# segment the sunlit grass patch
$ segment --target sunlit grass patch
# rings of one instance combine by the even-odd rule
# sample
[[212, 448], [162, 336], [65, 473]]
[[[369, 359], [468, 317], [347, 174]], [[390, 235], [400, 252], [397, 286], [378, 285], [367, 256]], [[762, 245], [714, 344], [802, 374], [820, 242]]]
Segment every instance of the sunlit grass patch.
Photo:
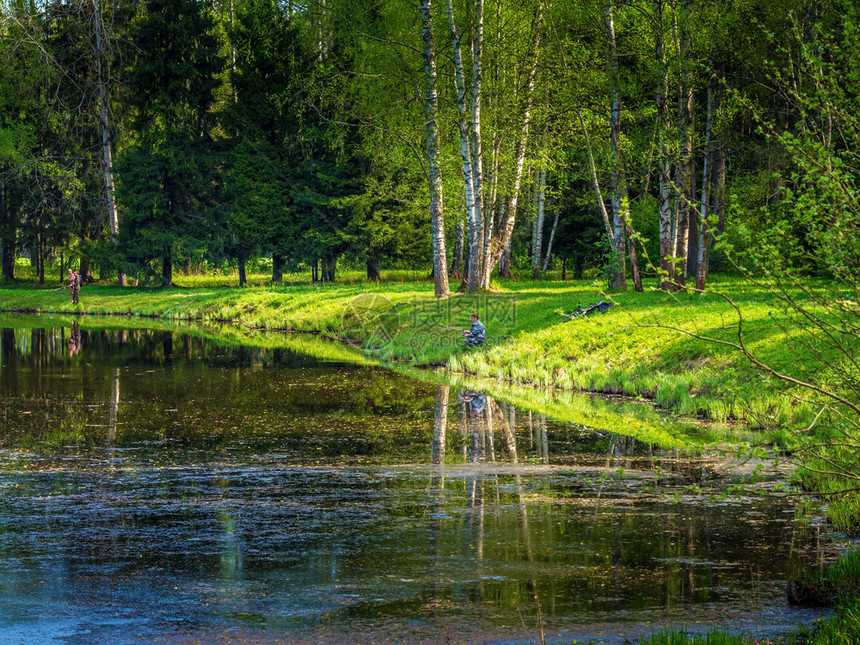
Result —
[[824, 449], [820, 449], [816, 455], [806, 455], [793, 475], [793, 481], [808, 490], [819, 492], [826, 496], [828, 508], [828, 518], [836, 528], [855, 536], [860, 532], [860, 492], [853, 487], [846, 487], [846, 481], [834, 467], [833, 463], [843, 463], [844, 459], [856, 460], [856, 451], [837, 445]]

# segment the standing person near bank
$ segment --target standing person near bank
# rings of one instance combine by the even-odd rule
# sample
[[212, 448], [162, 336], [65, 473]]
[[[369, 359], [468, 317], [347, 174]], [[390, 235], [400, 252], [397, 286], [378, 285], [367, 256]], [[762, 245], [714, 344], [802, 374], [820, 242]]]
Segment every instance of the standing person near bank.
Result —
[[471, 329], [463, 331], [466, 347], [474, 347], [483, 345], [486, 340], [486, 330], [484, 325], [479, 319], [478, 314], [474, 313], [471, 316]]
[[80, 275], [69, 267], [68, 272], [68, 279], [72, 302], [72, 304], [79, 304], [79, 295], [81, 283], [82, 281]]

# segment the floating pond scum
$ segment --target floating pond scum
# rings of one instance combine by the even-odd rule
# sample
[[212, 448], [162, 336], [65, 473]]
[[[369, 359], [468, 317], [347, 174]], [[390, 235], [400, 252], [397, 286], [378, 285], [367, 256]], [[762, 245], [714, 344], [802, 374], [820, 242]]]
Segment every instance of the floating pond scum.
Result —
[[824, 614], [788, 606], [786, 581], [831, 559], [841, 546], [817, 515], [798, 516], [793, 499], [781, 492], [785, 473], [765, 468], [756, 475], [706, 447], [733, 437], [730, 431], [658, 415], [648, 405], [514, 389], [364, 364], [357, 354], [270, 335], [251, 347], [188, 329], [108, 329], [22, 318], [0, 330], [0, 642], [118, 644], [148, 642], [187, 643], [419, 643], [623, 642], [672, 627], [704, 632], [716, 627], [773, 639]]

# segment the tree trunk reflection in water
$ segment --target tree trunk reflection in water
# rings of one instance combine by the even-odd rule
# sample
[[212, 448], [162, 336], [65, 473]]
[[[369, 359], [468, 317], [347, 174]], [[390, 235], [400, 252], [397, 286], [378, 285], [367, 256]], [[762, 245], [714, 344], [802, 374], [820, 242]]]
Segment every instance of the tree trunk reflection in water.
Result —
[[[432, 506], [433, 510], [429, 526], [432, 555], [437, 563], [441, 563], [442, 553], [442, 518], [444, 511], [444, 501], [445, 478], [441, 469], [432, 471], [430, 479], [430, 492], [434, 493]], [[432, 460], [434, 464], [444, 465], [445, 461], [448, 410], [450, 391], [450, 386], [437, 386], [435, 392], [434, 427], [434, 437], [432, 449]], [[441, 586], [437, 586], [437, 593], [441, 595]]]
[[[519, 463], [515, 423], [515, 407], [509, 404], [501, 404], [481, 393], [470, 391], [464, 391], [458, 394], [458, 410], [463, 460], [468, 463], [495, 462], [500, 458], [497, 454], [496, 432], [500, 432], [501, 449], [507, 453], [507, 460], [513, 463]], [[541, 457], [546, 460], [548, 449], [545, 439], [546, 433], [544, 429], [543, 438], [539, 444], [542, 448]], [[534, 447], [535, 441], [532, 435], [530, 446]]]
[[529, 444], [529, 448], [532, 452], [535, 447], [534, 425], [533, 422], [533, 411], [529, 410], [528, 418], [529, 436], [530, 443]]
[[[511, 463], [518, 463], [517, 449], [513, 423], [509, 423], [510, 414], [505, 414], [500, 405], [493, 400], [488, 404], [488, 408], [492, 408], [493, 414], [497, 415], [499, 419], [500, 430], [503, 436], [504, 444]], [[512, 410], [514, 407], [508, 404], [508, 411]]]
[[483, 476], [479, 474], [468, 480], [468, 511], [474, 537], [476, 557], [480, 560], [483, 556], [484, 493], [484, 483]]
[[[515, 487], [517, 494], [520, 519], [520, 528], [525, 556], [527, 562], [534, 562], [534, 558], [531, 540], [531, 535], [526, 498], [521, 475], [517, 473], [514, 478]], [[528, 586], [534, 600], [538, 623], [538, 627], [540, 636], [538, 642], [545, 643], [542, 621], [542, 612], [536, 577], [530, 577]], [[513, 422], [505, 427], [509, 438], [509, 451], [513, 460], [516, 464], [517, 456]], [[512, 411], [509, 418], [513, 421]], [[510, 406], [509, 410], [513, 411], [513, 406]]]
[[47, 399], [48, 394], [46, 388], [47, 382], [44, 376], [44, 369], [47, 365], [48, 359], [46, 330], [42, 328], [35, 328], [31, 330], [31, 354], [33, 358], [33, 376], [31, 388], [35, 390], [36, 396], [41, 399]]
[[543, 459], [543, 463], [549, 463], [549, 452], [547, 428], [547, 417], [541, 414], [540, 421], [539, 441], [540, 453]]
[[447, 422], [450, 386], [437, 386], [435, 392], [434, 429], [434, 437], [432, 449], [432, 460], [434, 464], [441, 464], [445, 462]]
[[488, 461], [492, 462], [496, 462], [495, 451], [493, 414], [495, 403], [493, 400], [488, 398], [484, 411], [485, 424], [484, 424], [486, 452]]
[[[466, 406], [467, 418], [467, 424], [469, 431], [469, 461], [473, 463], [479, 462], [484, 453], [484, 438], [481, 429], [482, 425], [479, 420], [480, 414], [483, 410], [481, 403], [482, 399], [476, 398], [471, 394], [467, 394], [463, 396], [467, 402]], [[484, 404], [486, 400], [484, 396], [483, 400]]]
[[468, 431], [468, 406], [462, 395], [458, 394], [458, 415], [460, 431], [462, 457], [464, 462], [468, 462], [468, 440], [469, 436]]
[[108, 435], [107, 444], [108, 456], [112, 464], [115, 454], [118, 410], [120, 398], [120, 370], [118, 367], [114, 373], [111, 394], [111, 398], [109, 407], [107, 424], [108, 428]]
[[549, 450], [547, 432], [547, 420], [544, 415], [540, 415], [535, 423], [533, 412], [529, 409], [529, 415], [528, 420], [530, 440], [530, 449], [537, 452], [540, 456], [543, 463], [549, 463]]
[[17, 361], [15, 333], [14, 329], [4, 328], [0, 332], [0, 362], [2, 362], [2, 368], [0, 368], [0, 376], [2, 376], [4, 391], [14, 391], [18, 372], [15, 366]]
[[[518, 463], [518, 454], [515, 430], [515, 407], [509, 404], [505, 407], [486, 395], [466, 391], [458, 397], [458, 412], [465, 460], [471, 463], [479, 463], [483, 458], [490, 462], [496, 461], [495, 444], [495, 429], [501, 433], [504, 449], [512, 463]], [[486, 600], [487, 593], [483, 572], [484, 545], [487, 501], [492, 499], [496, 505], [502, 505], [498, 478], [480, 473], [467, 480], [468, 520], [474, 547], [476, 576], [479, 581], [481, 599]], [[520, 522], [518, 536], [526, 561], [534, 563], [534, 559], [526, 494], [522, 477], [519, 473], [514, 476], [514, 484], [517, 495]], [[436, 427], [434, 433], [434, 463], [444, 463], [444, 459], [439, 460], [440, 437], [444, 437], [444, 421], [440, 421], [440, 412], [447, 400], [447, 393], [437, 387], [436, 406]], [[537, 578], [531, 576], [527, 582], [530, 600], [535, 603], [536, 625], [542, 643], [544, 633], [542, 617], [543, 613]], [[532, 424], [532, 446], [536, 444], [543, 461], [548, 463], [547, 419], [541, 415], [538, 420], [538, 434], [536, 443]], [[435, 489], [442, 477], [437, 474]]]

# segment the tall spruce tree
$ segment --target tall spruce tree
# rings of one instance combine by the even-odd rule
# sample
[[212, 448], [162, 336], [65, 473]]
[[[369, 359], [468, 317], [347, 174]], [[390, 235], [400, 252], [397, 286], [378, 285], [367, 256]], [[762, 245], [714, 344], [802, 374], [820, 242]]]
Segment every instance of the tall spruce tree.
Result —
[[22, 222], [28, 171], [31, 166], [34, 153], [35, 131], [35, 121], [26, 117], [34, 110], [34, 99], [31, 92], [36, 83], [38, 54], [35, 48], [21, 43], [22, 32], [4, 17], [0, 30], [0, 55], [5, 62], [0, 68], [0, 267], [4, 281], [9, 282], [15, 278], [15, 260], [19, 247], [19, 230]]
[[216, 148], [212, 135], [214, 96], [224, 64], [214, 32], [209, 3], [198, 0], [146, 0], [142, 15], [129, 32], [137, 51], [127, 72], [131, 103], [135, 110], [133, 121], [133, 143], [118, 163], [120, 200], [123, 207], [120, 246], [132, 270], [153, 272], [152, 261], [161, 261], [160, 283], [171, 285], [175, 262], [205, 255], [213, 241], [223, 236], [214, 223]]
[[301, 137], [301, 114], [306, 105], [304, 88], [312, 70], [312, 54], [303, 42], [297, 21], [292, 19], [289, 11], [273, 0], [248, 0], [236, 5], [233, 25], [230, 30], [231, 50], [236, 55], [231, 77], [234, 99], [224, 113], [224, 131], [232, 137], [227, 171], [225, 176], [227, 223], [230, 233], [228, 253], [239, 262], [241, 283], [243, 261], [256, 252], [271, 253], [273, 260], [273, 281], [280, 281], [286, 259], [295, 261], [301, 237], [295, 214], [293, 192], [298, 186], [299, 179], [296, 169], [304, 155]]

